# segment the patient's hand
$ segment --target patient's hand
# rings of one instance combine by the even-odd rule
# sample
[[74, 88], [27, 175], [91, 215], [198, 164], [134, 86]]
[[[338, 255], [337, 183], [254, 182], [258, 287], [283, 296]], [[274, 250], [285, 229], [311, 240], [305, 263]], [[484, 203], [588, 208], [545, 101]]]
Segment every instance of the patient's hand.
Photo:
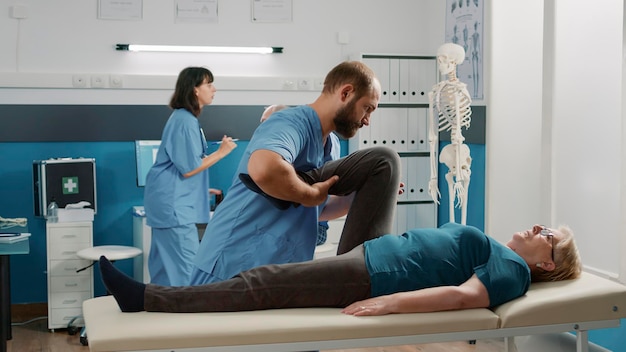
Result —
[[391, 298], [388, 296], [380, 296], [364, 300], [353, 303], [342, 310], [342, 313], [350, 315], [359, 316], [373, 316], [386, 315], [392, 313], [389, 303]]

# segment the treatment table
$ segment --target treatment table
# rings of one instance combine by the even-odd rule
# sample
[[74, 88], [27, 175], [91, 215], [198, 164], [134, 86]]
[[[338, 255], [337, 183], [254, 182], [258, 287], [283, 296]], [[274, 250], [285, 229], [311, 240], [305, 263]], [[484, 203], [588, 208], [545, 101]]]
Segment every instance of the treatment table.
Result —
[[577, 352], [588, 352], [587, 334], [589, 330], [618, 327], [621, 319], [626, 318], [626, 286], [609, 279], [584, 272], [579, 279], [546, 283], [533, 283], [526, 295], [492, 309], [474, 309], [429, 313], [398, 314], [368, 317], [356, 317], [342, 314], [338, 308], [303, 308], [224, 313], [155, 313], [151, 312], [121, 313], [112, 295], [90, 299], [83, 303], [83, 311], [89, 338], [89, 347], [91, 352], [128, 351], [179, 351], [183, 352], [216, 351], [296, 351], [353, 348], [504, 338], [506, 351], [516, 351], [513, 337], [549, 333], [576, 332]]

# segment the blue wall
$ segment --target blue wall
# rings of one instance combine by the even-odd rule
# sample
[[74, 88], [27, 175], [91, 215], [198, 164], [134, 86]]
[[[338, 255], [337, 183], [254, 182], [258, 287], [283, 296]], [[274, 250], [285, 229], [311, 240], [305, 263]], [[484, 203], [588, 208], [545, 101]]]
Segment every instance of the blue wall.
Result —
[[[467, 215], [467, 225], [472, 225], [484, 231], [485, 205], [485, 144], [472, 144], [468, 143], [472, 159], [471, 170], [471, 177], [468, 194]], [[440, 204], [438, 208], [438, 224], [439, 226], [449, 221], [449, 203], [448, 199], [449, 195], [447, 183], [444, 177], [449, 170], [445, 164], [439, 163], [438, 174], [438, 180], [439, 190], [441, 194]], [[461, 209], [455, 207], [455, 222], [461, 223]], [[450, 143], [448, 142], [440, 142], [440, 150]]]
[[614, 352], [626, 352], [626, 345], [624, 345], [624, 336], [626, 336], [626, 319], [621, 319], [621, 326], [617, 328], [607, 329], [594, 330], [589, 332], [589, 341], [590, 341], [607, 349]]
[[[45, 220], [34, 217], [32, 161], [60, 157], [87, 157], [96, 159], [96, 179], [98, 211], [94, 220], [94, 245], [132, 245], [132, 206], [143, 205], [143, 189], [136, 185], [135, 151], [134, 142], [48, 142], [46, 143], [0, 143], [0, 216], [7, 218], [24, 217], [28, 219], [28, 226], [31, 234], [29, 255], [17, 255], [11, 257], [11, 287], [12, 303], [47, 302], [46, 253]], [[211, 186], [226, 190], [247, 142], [240, 142], [238, 147], [212, 169]], [[95, 295], [103, 295], [105, 291], [97, 271], [94, 272]], [[132, 273], [132, 261], [127, 260], [115, 263], [120, 269], [130, 274]]]
[[[134, 142], [20, 142], [0, 143], [0, 216], [7, 218], [26, 217], [32, 236], [30, 241], [31, 249], [30, 254], [11, 257], [12, 303], [47, 302], [45, 220], [34, 217], [32, 166], [32, 161], [60, 157], [81, 157], [96, 158], [96, 168], [98, 212], [94, 220], [94, 245], [132, 245], [132, 206], [143, 205], [143, 189], [136, 184], [135, 147]], [[468, 224], [484, 229], [484, 145], [470, 145], [473, 160], [468, 211]], [[227, 191], [241, 157], [247, 145], [247, 141], [240, 141], [237, 148], [228, 156], [210, 169], [211, 187]], [[442, 196], [439, 212], [439, 223], [445, 223], [448, 219], [447, 187], [443, 176], [447, 170], [440, 164], [440, 189]], [[103, 295], [105, 291], [96, 269], [94, 273], [95, 295]], [[116, 263], [120, 269], [130, 274], [132, 273], [132, 261], [128, 260]], [[342, 155], [346, 154], [348, 147], [347, 141], [341, 140]]]

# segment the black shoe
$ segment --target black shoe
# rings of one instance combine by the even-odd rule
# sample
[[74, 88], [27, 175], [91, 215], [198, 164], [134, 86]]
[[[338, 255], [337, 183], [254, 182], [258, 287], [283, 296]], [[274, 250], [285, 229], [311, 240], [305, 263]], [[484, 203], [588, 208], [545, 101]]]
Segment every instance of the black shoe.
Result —
[[244, 173], [240, 173], [239, 178], [246, 187], [254, 192], [259, 194], [266, 198], [272, 205], [281, 210], [285, 210], [292, 206], [297, 207], [301, 204], [279, 199], [271, 196], [262, 191], [252, 179], [249, 175]]

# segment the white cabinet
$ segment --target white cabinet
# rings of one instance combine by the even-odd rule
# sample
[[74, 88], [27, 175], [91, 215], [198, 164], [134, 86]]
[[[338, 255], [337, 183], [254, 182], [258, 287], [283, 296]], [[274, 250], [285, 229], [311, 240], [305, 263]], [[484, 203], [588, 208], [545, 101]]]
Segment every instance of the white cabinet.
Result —
[[430, 179], [430, 159], [428, 137], [428, 94], [437, 82], [438, 78], [436, 56], [374, 54], [359, 54], [354, 60], [361, 60], [374, 70], [381, 84], [382, 91], [378, 109], [371, 116], [370, 125], [361, 128], [356, 136], [349, 140], [349, 152], [377, 146], [387, 146], [400, 154], [402, 165], [402, 181], [405, 185], [405, 192], [398, 199], [393, 233], [401, 233], [412, 228], [437, 226], [437, 206], [428, 193], [428, 183]]
[[145, 283], [150, 283], [150, 276], [148, 268], [148, 259], [151, 243], [151, 228], [147, 225], [145, 213], [143, 206], [134, 206], [132, 210], [133, 220], [133, 246], [142, 250], [142, 254], [134, 258], [134, 271], [133, 278], [138, 281]]
[[93, 229], [92, 222], [65, 222], [61, 223], [46, 223], [48, 299], [48, 329], [66, 328], [71, 320], [82, 315], [82, 301], [93, 297], [93, 273], [91, 267], [81, 271], [77, 271], [93, 263], [88, 260], [80, 259], [76, 254], [79, 250], [93, 246]]

